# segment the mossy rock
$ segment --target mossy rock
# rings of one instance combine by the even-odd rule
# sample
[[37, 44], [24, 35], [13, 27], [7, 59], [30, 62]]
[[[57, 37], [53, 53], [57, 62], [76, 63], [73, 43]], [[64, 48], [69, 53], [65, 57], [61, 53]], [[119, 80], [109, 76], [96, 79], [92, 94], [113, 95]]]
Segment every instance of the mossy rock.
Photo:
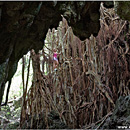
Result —
[[101, 128], [104, 129], [117, 129], [119, 125], [120, 126], [130, 126], [130, 95], [126, 96], [120, 96], [116, 103], [116, 105], [113, 112], [112, 116], [107, 119], [104, 123]]

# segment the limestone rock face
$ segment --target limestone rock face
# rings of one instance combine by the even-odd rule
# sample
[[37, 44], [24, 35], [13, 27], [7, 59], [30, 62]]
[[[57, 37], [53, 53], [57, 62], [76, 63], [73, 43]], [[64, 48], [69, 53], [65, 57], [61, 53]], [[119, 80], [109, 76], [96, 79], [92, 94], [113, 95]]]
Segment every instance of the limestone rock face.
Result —
[[130, 1], [123, 1], [117, 2], [116, 0], [115, 5], [115, 9], [116, 13], [121, 17], [119, 18], [130, 21]]
[[100, 6], [100, 2], [87, 2], [87, 4], [84, 2], [71, 2], [67, 3], [64, 3], [63, 6], [62, 10], [64, 11], [64, 16], [67, 20], [70, 26], [72, 26], [72, 27], [74, 34], [76, 34], [81, 40], [85, 40], [87, 38], [92, 34], [95, 36], [96, 36], [100, 28], [99, 17], [100, 19], [100, 11], [99, 13]]

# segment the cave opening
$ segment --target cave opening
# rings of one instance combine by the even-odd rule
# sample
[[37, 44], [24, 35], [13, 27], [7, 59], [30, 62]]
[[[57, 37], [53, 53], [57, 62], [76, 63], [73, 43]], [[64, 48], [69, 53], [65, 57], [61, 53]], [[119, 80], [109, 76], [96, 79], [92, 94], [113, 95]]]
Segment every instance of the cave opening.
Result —
[[[35, 43], [36, 51], [30, 44], [30, 51], [19, 60], [17, 70], [14, 76], [13, 75], [9, 96], [8, 105], [5, 107], [1, 106], [1, 114], [0, 118], [1, 122], [0, 128], [42, 129], [77, 129], [75, 128], [84, 129], [89, 129], [108, 128], [107, 123], [107, 119], [113, 119], [112, 114], [116, 117], [120, 119], [120, 107], [125, 109], [124, 113], [125, 117], [123, 121], [127, 124], [129, 119], [127, 119], [129, 110], [129, 106], [124, 108], [126, 100], [128, 106], [129, 97], [126, 98], [122, 96], [129, 96], [130, 92], [129, 86], [130, 82], [129, 61], [130, 56], [129, 31], [129, 22], [118, 18], [113, 8], [109, 9], [105, 8], [101, 3], [100, 12], [100, 29], [97, 36], [91, 35], [83, 41], [74, 34], [73, 26], [69, 26], [69, 18], [68, 21], [62, 16], [62, 21], [60, 21], [57, 28], [48, 29], [44, 43], [40, 49], [36, 49], [42, 44], [38, 43]], [[117, 127], [122, 122], [115, 122], [115, 127]], [[57, 56], [54, 57], [54, 49], [56, 49]], [[58, 64], [54, 64], [54, 58], [58, 61]], [[4, 103], [6, 97], [6, 89], [3, 100]], [[40, 34], [37, 34], [35, 39], [38, 39]], [[8, 88], [8, 82], [5, 87]], [[89, 6], [87, 8], [91, 7], [90, 3]], [[48, 16], [51, 17], [52, 13]], [[93, 20], [96, 17], [92, 17]], [[30, 35], [34, 35], [32, 32]], [[28, 39], [29, 42], [33, 42]], [[120, 101], [117, 101], [118, 97]], [[123, 112], [121, 112], [121, 113], [123, 117]], [[113, 123], [110, 120], [109, 123]], [[65, 7], [69, 7], [64, 5]], [[114, 113], [114, 109], [116, 109]], [[11, 122], [15, 121], [15, 123]]]

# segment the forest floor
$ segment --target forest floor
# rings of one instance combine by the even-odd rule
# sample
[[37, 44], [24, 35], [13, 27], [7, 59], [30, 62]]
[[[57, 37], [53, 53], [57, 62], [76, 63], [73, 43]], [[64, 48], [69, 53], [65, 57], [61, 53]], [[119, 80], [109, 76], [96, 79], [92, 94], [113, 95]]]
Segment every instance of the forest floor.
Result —
[[2, 106], [1, 109], [0, 114], [0, 118], [1, 122], [0, 129], [14, 129], [18, 127], [19, 125], [20, 119], [21, 109], [19, 100], [17, 100], [19, 99], [15, 100], [11, 103], [10, 103], [6, 106]]

